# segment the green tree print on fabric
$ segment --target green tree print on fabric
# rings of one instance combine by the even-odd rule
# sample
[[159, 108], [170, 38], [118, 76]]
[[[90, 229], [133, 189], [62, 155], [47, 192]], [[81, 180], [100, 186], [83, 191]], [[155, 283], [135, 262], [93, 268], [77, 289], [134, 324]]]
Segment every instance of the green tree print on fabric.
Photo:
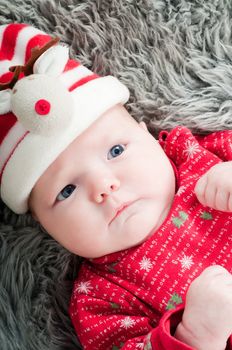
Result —
[[167, 306], [166, 305], [166, 310], [170, 310], [175, 309], [177, 305], [181, 304], [183, 301], [180, 295], [177, 294], [179, 293], [174, 293], [169, 300]]
[[200, 217], [205, 220], [212, 220], [213, 218], [212, 214], [208, 212], [204, 211], [201, 215]]
[[113, 263], [108, 266], [108, 270], [112, 273], [115, 273], [116, 271], [114, 267], [119, 263], [116, 262], [114, 263]]
[[179, 211], [179, 215], [178, 217], [174, 217], [172, 220], [173, 224], [177, 227], [179, 228], [184, 224], [188, 217], [188, 214], [187, 213], [183, 211]]
[[117, 303], [111, 302], [110, 304], [112, 309], [119, 309], [120, 307]]
[[120, 345], [119, 346], [113, 345], [112, 350], [120, 350], [124, 345], [124, 343], [120, 343]]

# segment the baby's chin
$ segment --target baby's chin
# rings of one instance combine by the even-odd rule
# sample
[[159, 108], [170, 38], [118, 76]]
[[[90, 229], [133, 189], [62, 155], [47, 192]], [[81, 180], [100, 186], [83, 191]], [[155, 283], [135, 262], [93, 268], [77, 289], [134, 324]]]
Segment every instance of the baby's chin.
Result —
[[155, 233], [157, 229], [156, 226], [154, 227], [145, 233], [143, 237], [137, 242], [132, 246], [134, 247], [138, 246], [142, 244], [152, 237]]
[[[155, 222], [151, 220], [150, 224], [149, 226], [149, 222], [147, 222], [147, 226], [145, 231], [144, 229], [144, 237], [138, 242], [134, 245], [139, 245], [143, 243], [148, 240], [148, 239], [154, 235], [155, 235], [156, 231], [160, 228], [167, 218], [170, 211], [171, 205], [170, 203], [163, 211], [162, 211], [160, 215], [155, 221]], [[144, 228], [145, 230], [145, 227]]]

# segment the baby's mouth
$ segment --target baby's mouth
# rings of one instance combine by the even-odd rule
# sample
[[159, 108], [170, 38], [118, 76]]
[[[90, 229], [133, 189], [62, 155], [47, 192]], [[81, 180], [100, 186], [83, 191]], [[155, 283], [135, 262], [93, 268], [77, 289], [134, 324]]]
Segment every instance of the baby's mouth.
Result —
[[133, 202], [127, 202], [129, 203], [125, 203], [120, 206], [116, 209], [115, 213], [109, 224], [111, 224], [122, 212], [130, 206]]

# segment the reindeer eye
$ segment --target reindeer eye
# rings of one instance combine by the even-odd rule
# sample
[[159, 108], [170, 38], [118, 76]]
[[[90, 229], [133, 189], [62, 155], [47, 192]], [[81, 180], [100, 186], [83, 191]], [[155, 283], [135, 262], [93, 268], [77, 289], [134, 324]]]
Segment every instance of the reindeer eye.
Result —
[[35, 104], [35, 110], [37, 114], [41, 115], [45, 115], [49, 114], [51, 107], [50, 103], [46, 100], [45, 99], [42, 99], [38, 100]]

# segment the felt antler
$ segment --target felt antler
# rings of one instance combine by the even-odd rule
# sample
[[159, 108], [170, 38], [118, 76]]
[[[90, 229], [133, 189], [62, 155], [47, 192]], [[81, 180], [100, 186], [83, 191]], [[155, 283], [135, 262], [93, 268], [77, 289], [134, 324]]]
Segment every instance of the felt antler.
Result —
[[17, 81], [21, 72], [23, 72], [25, 76], [27, 76], [33, 74], [33, 68], [34, 64], [39, 57], [46, 51], [51, 47], [55, 45], [59, 42], [60, 38], [54, 37], [56, 38], [53, 38], [41, 48], [37, 47], [33, 48], [31, 51], [31, 56], [28, 61], [25, 65], [21, 65], [13, 66], [9, 68], [9, 71], [13, 72], [14, 74], [12, 78], [9, 82], [5, 83], [0, 83], [0, 91], [13, 88]]
[[[27, 76], [34, 73], [33, 72], [33, 66], [36, 60], [46, 51], [51, 47], [58, 43], [60, 39], [56, 37], [52, 39], [42, 47], [41, 48], [37, 47], [33, 48], [31, 51], [31, 56], [26, 65], [20, 67], [22, 67], [22, 71], [26, 77]], [[8, 69], [12, 72], [14, 72], [17, 67], [19, 67], [20, 66], [13, 66]]]

